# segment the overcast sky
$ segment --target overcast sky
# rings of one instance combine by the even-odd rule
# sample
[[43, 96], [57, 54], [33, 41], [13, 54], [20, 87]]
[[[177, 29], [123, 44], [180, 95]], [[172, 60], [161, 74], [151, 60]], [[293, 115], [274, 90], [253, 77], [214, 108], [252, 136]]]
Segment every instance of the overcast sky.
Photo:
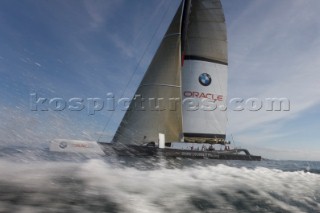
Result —
[[[68, 100], [75, 97], [84, 98], [107, 98], [106, 94], [111, 91], [117, 97], [123, 96], [131, 97], [136, 89], [180, 2], [176, 0], [140, 0], [78, 1], [1, 0], [0, 5], [0, 126], [1, 144], [5, 145], [20, 144], [47, 147], [49, 141], [56, 138], [87, 140], [97, 140], [101, 134], [112, 136], [124, 113], [118, 111], [114, 113], [104, 110], [89, 115], [86, 109], [80, 112], [60, 111], [30, 111], [30, 94], [35, 93], [40, 97], [49, 98], [59, 97]], [[250, 148], [251, 152], [271, 158], [279, 159], [320, 160], [320, 146], [318, 132], [320, 128], [320, 71], [320, 22], [318, 16], [320, 9], [320, 0], [281, 0], [277, 1], [263, 0], [222, 0], [227, 23], [229, 46], [229, 98], [286, 98], [290, 100], [290, 111], [270, 112], [263, 110], [256, 112], [245, 111], [229, 113], [228, 134], [233, 136], [237, 146]], [[110, 118], [110, 122], [103, 133], [104, 126]]]

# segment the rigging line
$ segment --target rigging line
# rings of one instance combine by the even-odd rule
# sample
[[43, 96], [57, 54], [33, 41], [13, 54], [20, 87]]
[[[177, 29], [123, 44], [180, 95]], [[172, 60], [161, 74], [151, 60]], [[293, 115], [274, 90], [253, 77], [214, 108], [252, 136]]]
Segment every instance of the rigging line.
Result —
[[[158, 32], [168, 12], [171, 7], [170, 7], [173, 1], [171, 1], [171, 4], [169, 3], [167, 8], [166, 11], [161, 18], [161, 20], [157, 28], [153, 34], [150, 41], [148, 43], [140, 59], [139, 60], [137, 65], [134, 71], [130, 77], [128, 83], [125, 87], [120, 97], [122, 98], [125, 93], [127, 90], [128, 86], [131, 82], [136, 74], [137, 71], [141, 64], [141, 63], [145, 56], [154, 38]], [[99, 142], [102, 136], [110, 122], [115, 112], [115, 109], [110, 116], [109, 116], [107, 121], [103, 129], [103, 130], [99, 136], [97, 141]]]
[[232, 140], [234, 144], [234, 148], [236, 148], [236, 144], [234, 140], [233, 134], [231, 134]]

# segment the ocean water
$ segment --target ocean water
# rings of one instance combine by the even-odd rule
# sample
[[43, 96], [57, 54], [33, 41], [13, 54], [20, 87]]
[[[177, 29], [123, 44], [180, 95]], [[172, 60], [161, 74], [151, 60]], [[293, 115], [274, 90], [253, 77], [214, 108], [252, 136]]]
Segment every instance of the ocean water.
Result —
[[258, 162], [178, 159], [167, 160], [160, 158], [138, 159], [122, 158], [122, 159], [59, 153], [51, 153], [45, 149], [7, 148], [0, 150], [0, 212], [112, 212], [149, 213], [162, 213], [227, 212], [292, 212], [296, 213], [307, 212], [313, 213], [320, 212], [320, 162], [313, 162], [279, 161], [265, 160]]

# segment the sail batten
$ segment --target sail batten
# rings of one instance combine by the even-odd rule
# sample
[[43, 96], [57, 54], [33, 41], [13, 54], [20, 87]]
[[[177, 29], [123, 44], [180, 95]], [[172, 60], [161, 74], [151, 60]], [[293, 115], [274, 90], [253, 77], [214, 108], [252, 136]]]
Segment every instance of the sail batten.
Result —
[[221, 60], [216, 60], [203, 57], [191, 55], [185, 55], [184, 58], [184, 60], [196, 60], [210, 62], [224, 65], [228, 65], [229, 64]]
[[181, 88], [181, 86], [180, 85], [176, 85], [162, 84], [142, 84], [144, 85], [140, 85], [139, 87], [150, 86], [155, 86], [170, 87], [174, 87]]

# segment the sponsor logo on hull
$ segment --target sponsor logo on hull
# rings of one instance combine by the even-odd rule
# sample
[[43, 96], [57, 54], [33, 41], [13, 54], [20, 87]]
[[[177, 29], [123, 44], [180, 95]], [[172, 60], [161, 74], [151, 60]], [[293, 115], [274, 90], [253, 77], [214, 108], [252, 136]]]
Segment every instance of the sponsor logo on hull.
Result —
[[68, 145], [67, 142], [61, 142], [59, 145], [60, 148], [63, 149], [67, 148]]

